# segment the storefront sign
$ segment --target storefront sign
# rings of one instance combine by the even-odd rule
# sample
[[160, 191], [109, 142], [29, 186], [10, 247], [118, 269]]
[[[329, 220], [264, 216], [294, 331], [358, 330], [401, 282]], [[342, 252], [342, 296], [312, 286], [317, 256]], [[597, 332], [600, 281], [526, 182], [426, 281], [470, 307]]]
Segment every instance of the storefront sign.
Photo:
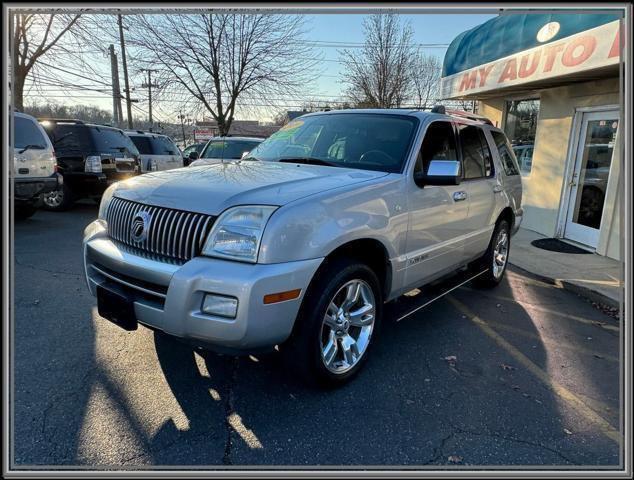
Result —
[[[489, 91], [604, 67], [619, 64], [619, 20], [549, 43], [527, 50], [512, 55], [441, 79], [441, 98], [458, 98], [476, 93]], [[540, 30], [540, 38], [547, 38], [548, 32]], [[550, 26], [548, 30], [552, 31], [554, 26]]]
[[213, 130], [210, 128], [196, 128], [194, 131], [194, 137], [196, 141], [203, 140], [207, 140], [211, 139], [214, 135], [213, 134]]

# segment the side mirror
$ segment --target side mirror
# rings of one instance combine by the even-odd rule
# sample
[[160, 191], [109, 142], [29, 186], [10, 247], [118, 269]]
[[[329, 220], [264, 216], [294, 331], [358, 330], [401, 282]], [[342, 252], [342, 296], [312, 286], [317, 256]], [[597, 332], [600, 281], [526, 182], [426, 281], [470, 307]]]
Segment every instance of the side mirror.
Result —
[[199, 155], [197, 151], [192, 151], [191, 153], [190, 151], [189, 157], [188, 157], [190, 161], [193, 161], [198, 159], [199, 157]]
[[242, 153], [241, 158], [242, 159], [243, 159], [248, 156], [249, 152], [250, 151], [246, 151]]
[[414, 179], [417, 185], [421, 186], [428, 185], [438, 186], [449, 185], [456, 185], [460, 184], [461, 178], [461, 165], [459, 161], [455, 160], [432, 160], [430, 163], [426, 173], [422, 172], [415, 172]]

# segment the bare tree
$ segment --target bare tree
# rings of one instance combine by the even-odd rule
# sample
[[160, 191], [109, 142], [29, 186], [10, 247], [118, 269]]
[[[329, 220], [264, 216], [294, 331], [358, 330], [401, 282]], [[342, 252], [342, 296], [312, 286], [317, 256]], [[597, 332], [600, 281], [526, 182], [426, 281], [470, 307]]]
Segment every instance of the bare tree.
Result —
[[309, 80], [308, 73], [315, 62], [310, 59], [311, 51], [301, 39], [303, 35], [303, 18], [297, 15], [221, 13], [198, 14], [140, 15], [130, 18], [129, 45], [136, 47], [138, 60], [157, 70], [155, 77], [163, 89], [156, 95], [169, 101], [189, 103], [192, 110], [197, 104], [216, 121], [221, 135], [228, 132], [241, 99], [266, 102], [268, 97], [298, 94]]
[[344, 79], [349, 85], [348, 93], [354, 103], [360, 106], [384, 108], [398, 107], [410, 95], [412, 64], [415, 52], [411, 42], [413, 32], [409, 22], [402, 25], [397, 15], [392, 13], [372, 14], [364, 20], [363, 26], [365, 37], [365, 42], [361, 54], [348, 50], [340, 51], [345, 67]]
[[439, 91], [441, 72], [441, 66], [438, 57], [431, 55], [427, 55], [419, 50], [415, 56], [412, 63], [412, 90], [414, 105], [420, 109], [426, 109], [432, 107], [439, 96]]
[[24, 86], [27, 77], [40, 58], [58, 45], [60, 41], [78, 22], [81, 14], [40, 14], [32, 13], [24, 14], [13, 14], [12, 59], [14, 94], [13, 102], [15, 108], [19, 110], [23, 109]]

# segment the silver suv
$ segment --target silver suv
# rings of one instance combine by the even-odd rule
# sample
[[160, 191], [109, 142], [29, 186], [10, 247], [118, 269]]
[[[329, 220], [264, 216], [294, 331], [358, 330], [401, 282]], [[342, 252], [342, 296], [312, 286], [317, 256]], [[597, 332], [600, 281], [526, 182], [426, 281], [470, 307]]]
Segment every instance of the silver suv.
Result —
[[251, 353], [278, 346], [304, 378], [339, 384], [349, 379], [361, 368], [377, 338], [384, 309], [409, 290], [426, 285], [465, 267], [478, 266], [477, 284], [490, 287], [501, 281], [507, 264], [511, 236], [521, 224], [521, 181], [514, 153], [503, 132], [486, 122], [455, 115], [402, 110], [344, 110], [305, 115], [282, 128], [241, 160], [146, 175], [112, 185], [104, 194], [97, 219], [84, 232], [85, 273], [90, 292], [97, 297], [100, 315], [132, 331], [139, 323], [217, 351]]

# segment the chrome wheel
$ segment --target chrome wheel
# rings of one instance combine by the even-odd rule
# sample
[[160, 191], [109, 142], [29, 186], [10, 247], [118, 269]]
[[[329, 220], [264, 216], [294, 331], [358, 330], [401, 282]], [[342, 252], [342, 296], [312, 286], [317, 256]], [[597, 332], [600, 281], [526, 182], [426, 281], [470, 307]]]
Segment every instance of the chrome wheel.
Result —
[[368, 348], [375, 322], [376, 312], [376, 305], [374, 293], [368, 283], [359, 279], [354, 279], [343, 285], [332, 298], [323, 319], [320, 342], [322, 360], [326, 368], [331, 372], [337, 374], [345, 373], [354, 367], [360, 360]]
[[62, 189], [56, 190], [46, 194], [42, 195], [42, 200], [45, 205], [52, 208], [56, 208], [60, 206], [63, 202], [64, 195]]
[[493, 274], [496, 279], [500, 278], [504, 272], [508, 257], [508, 252], [509, 240], [508, 233], [505, 229], [501, 229], [497, 237], [493, 253]]

